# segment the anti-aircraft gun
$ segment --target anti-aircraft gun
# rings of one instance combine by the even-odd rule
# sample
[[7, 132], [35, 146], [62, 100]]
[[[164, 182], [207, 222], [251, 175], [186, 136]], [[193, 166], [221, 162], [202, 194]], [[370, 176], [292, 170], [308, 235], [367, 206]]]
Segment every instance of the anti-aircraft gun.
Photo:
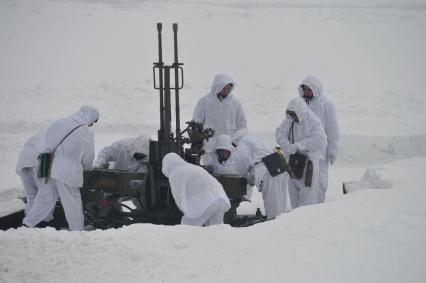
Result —
[[[181, 132], [180, 125], [179, 92], [183, 87], [183, 64], [178, 61], [177, 35], [178, 25], [173, 23], [174, 43], [174, 62], [170, 65], [165, 65], [162, 56], [162, 23], [157, 23], [158, 37], [158, 61], [153, 65], [154, 87], [159, 91], [160, 109], [160, 127], [157, 140], [151, 140], [147, 173], [137, 173], [111, 169], [97, 169], [84, 171], [84, 183], [81, 192], [86, 223], [100, 229], [115, 228], [135, 223], [174, 224], [180, 223], [182, 214], [175, 204], [168, 180], [161, 172], [163, 157], [170, 152], [176, 152], [188, 162], [200, 166], [200, 157], [203, 153], [203, 142], [214, 136], [214, 129], [203, 129], [203, 124], [192, 121], [186, 123], [187, 127]], [[231, 209], [225, 214], [224, 222], [236, 227], [243, 227], [265, 221], [265, 216], [261, 215], [260, 210], [252, 215], [237, 215], [236, 210], [246, 193], [247, 180], [236, 176], [220, 175], [214, 175], [222, 185], [232, 204]], [[6, 229], [20, 226], [24, 215], [23, 210], [0, 218], [0, 229]], [[64, 227], [66, 223], [62, 207], [58, 204], [55, 211], [54, 220], [50, 225], [58, 228]], [[175, 98], [175, 133], [172, 132], [171, 116], [171, 94], [173, 90]], [[174, 74], [174, 85], [171, 84], [171, 74]], [[126, 200], [131, 200], [134, 205], [129, 204]]]
[[[164, 64], [162, 56], [162, 24], [157, 22], [158, 42], [158, 62], [155, 62], [153, 68], [154, 88], [159, 91], [160, 111], [160, 127], [157, 140], [150, 140], [149, 158], [147, 173], [133, 173], [119, 170], [99, 169], [85, 171], [82, 192], [86, 221], [97, 228], [104, 228], [118, 227], [134, 223], [175, 224], [180, 223], [182, 214], [175, 204], [168, 179], [161, 173], [163, 156], [171, 152], [177, 153], [188, 162], [200, 166], [200, 156], [204, 154], [203, 143], [214, 135], [214, 129], [204, 129], [203, 124], [192, 121], [186, 123], [187, 127], [181, 132], [180, 123], [179, 92], [183, 87], [184, 81], [182, 64], [178, 59], [177, 33], [178, 25], [173, 23], [174, 43], [174, 62], [170, 65]], [[238, 216], [236, 210], [247, 191], [247, 179], [236, 176], [223, 175], [219, 176], [214, 175], [222, 185], [232, 204], [232, 208], [225, 215], [225, 222], [233, 226], [248, 226], [266, 220], [259, 211], [254, 215]], [[175, 133], [172, 132], [172, 109], [171, 105], [172, 91], [174, 92], [175, 102]], [[126, 204], [125, 200], [132, 200], [136, 205], [136, 209]], [[189, 145], [186, 149], [183, 145]], [[172, 85], [172, 74], [174, 81]]]

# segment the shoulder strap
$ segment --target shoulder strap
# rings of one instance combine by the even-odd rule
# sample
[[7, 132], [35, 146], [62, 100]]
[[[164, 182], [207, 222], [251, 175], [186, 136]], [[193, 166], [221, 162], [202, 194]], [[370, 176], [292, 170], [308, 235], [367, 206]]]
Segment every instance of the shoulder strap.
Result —
[[294, 124], [295, 122], [293, 121], [290, 128], [288, 138], [291, 143], [294, 144]]
[[58, 144], [54, 149], [52, 152], [56, 150], [63, 141], [73, 132], [78, 128], [82, 126], [84, 126], [82, 125], [84, 124], [80, 125], [71, 130]]

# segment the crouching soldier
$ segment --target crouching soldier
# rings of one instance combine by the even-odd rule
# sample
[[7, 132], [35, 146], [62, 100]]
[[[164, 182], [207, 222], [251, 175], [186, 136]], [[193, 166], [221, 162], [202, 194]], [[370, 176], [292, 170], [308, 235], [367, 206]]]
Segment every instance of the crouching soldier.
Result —
[[[141, 135], [136, 137], [117, 141], [110, 145], [103, 148], [98, 154], [93, 166], [95, 168], [105, 168], [112, 167], [109, 169], [125, 170], [131, 172], [140, 172], [147, 173], [147, 163], [149, 160], [149, 136]], [[109, 166], [109, 162], [114, 162], [114, 166]]]
[[[149, 160], [149, 136], [141, 135], [136, 137], [117, 141], [110, 145], [103, 148], [98, 154], [93, 166], [94, 169], [109, 169], [124, 170], [133, 173], [147, 173], [148, 169], [147, 164]], [[133, 197], [132, 202], [136, 208], [141, 208], [146, 205], [140, 199]]]
[[178, 207], [183, 213], [181, 224], [197, 226], [208, 226], [222, 224], [225, 212], [229, 210], [231, 206], [228, 198], [222, 186], [217, 180], [201, 167], [188, 163], [175, 153], [168, 153], [163, 159], [162, 171], [165, 176], [168, 177], [171, 188], [172, 194]]
[[[221, 171], [226, 170], [235, 170], [241, 175], [244, 171], [248, 178], [249, 183], [256, 185], [263, 198], [267, 219], [270, 220], [283, 213], [288, 211], [287, 200], [287, 186], [288, 174], [284, 173], [272, 176], [262, 159], [274, 153], [274, 147], [267, 144], [256, 136], [248, 132], [248, 129], [239, 129], [234, 135], [231, 142], [236, 145], [235, 151], [231, 150], [228, 155], [229, 161], [224, 161], [214, 166], [217, 167], [222, 167]], [[222, 148], [216, 147], [219, 153], [233, 145], [231, 144]], [[220, 135], [217, 140], [226, 140]], [[231, 140], [228, 137], [228, 144]], [[234, 162], [237, 169], [234, 168]]]

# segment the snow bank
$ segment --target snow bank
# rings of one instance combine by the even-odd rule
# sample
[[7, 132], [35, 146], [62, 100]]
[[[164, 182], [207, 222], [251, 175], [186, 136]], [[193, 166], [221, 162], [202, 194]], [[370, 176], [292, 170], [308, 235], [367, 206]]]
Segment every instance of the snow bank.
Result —
[[341, 160], [348, 163], [363, 164], [377, 164], [400, 160], [406, 158], [421, 157], [426, 156], [426, 135], [414, 135], [392, 136], [380, 136], [348, 135], [342, 134], [340, 144], [340, 148], [339, 152]]
[[56, 231], [52, 229], [33, 229], [21, 228], [0, 232], [0, 281], [11, 282], [30, 280], [34, 282], [107, 282], [111, 281], [138, 282], [310, 282], [423, 282], [426, 274], [423, 264], [426, 253], [426, 208], [422, 203], [426, 197], [423, 180], [426, 167], [426, 158], [414, 158], [375, 167], [376, 177], [368, 177], [369, 180], [390, 180], [393, 188], [386, 190], [365, 190], [346, 195], [341, 200], [320, 205], [301, 207], [272, 221], [251, 227], [238, 229], [223, 225], [204, 228], [181, 226], [170, 227], [147, 224], [139, 224], [115, 230], [84, 232]]
[[378, 168], [368, 168], [367, 170], [362, 177], [360, 181], [345, 182], [344, 185], [344, 189], [346, 193], [350, 193], [356, 191], [366, 189], [390, 189], [393, 185], [392, 181], [384, 179], [382, 177], [379, 173], [377, 169]]

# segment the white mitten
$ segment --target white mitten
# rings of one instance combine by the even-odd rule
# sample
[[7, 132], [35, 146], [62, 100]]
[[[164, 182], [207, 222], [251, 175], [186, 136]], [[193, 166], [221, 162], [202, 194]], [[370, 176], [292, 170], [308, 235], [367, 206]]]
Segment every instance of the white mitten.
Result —
[[337, 152], [333, 150], [328, 150], [328, 157], [331, 165], [333, 165], [335, 163], [337, 156]]

